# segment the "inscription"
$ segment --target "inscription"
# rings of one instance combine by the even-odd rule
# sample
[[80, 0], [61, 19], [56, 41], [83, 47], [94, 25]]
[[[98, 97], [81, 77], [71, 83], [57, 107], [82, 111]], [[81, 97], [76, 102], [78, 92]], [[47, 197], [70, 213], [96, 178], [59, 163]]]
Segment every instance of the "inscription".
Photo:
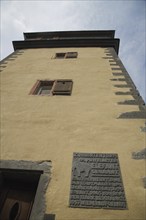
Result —
[[127, 209], [127, 207], [125, 195], [121, 176], [118, 158], [118, 154], [103, 154], [81, 153], [75, 153], [73, 154], [72, 177], [71, 181], [70, 200], [70, 207], [87, 208], [96, 208], [117, 209]]

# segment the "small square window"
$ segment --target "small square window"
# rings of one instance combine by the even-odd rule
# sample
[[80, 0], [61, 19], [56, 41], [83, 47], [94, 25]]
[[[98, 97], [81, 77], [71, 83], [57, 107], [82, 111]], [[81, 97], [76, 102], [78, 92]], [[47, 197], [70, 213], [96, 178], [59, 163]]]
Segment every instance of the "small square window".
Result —
[[51, 92], [54, 82], [55, 81], [40, 81], [40, 86], [39, 86], [37, 91], [36, 91], [38, 95], [49, 95]]
[[73, 82], [72, 80], [62, 79], [58, 80], [38, 80], [31, 90], [29, 94], [36, 95], [71, 95], [72, 90]]
[[67, 53], [56, 53], [56, 54], [55, 58], [58, 59], [64, 59], [66, 54]]
[[66, 58], [77, 58], [78, 53], [76, 52], [67, 52], [66, 55], [65, 59]]
[[60, 59], [73, 58], [77, 58], [78, 54], [77, 52], [67, 52], [65, 53], [56, 53], [55, 57], [56, 59]]

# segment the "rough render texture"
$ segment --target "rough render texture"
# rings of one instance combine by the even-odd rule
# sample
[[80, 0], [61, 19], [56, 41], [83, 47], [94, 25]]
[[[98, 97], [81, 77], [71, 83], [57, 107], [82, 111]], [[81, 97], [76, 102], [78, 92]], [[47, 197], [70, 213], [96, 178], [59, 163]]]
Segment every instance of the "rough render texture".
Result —
[[[52, 160], [52, 178], [46, 194], [47, 204], [46, 213], [55, 214], [55, 220], [91, 219], [126, 220], [145, 220], [145, 202], [144, 189], [142, 179], [145, 175], [145, 160], [135, 160], [131, 158], [131, 153], [139, 151], [144, 148], [144, 141], [145, 133], [140, 131], [140, 127], [144, 127], [144, 118], [118, 118], [127, 112], [141, 112], [139, 105], [119, 104], [117, 103], [135, 99], [128, 87], [115, 87], [115, 85], [125, 85], [125, 73], [117, 61], [117, 66], [112, 66], [110, 60], [119, 61], [112, 48], [60, 48], [56, 49], [30, 49], [17, 52], [2, 63], [3, 68], [1, 74], [2, 85], [1, 104], [1, 114], [2, 122], [1, 129], [2, 133], [1, 150], [1, 158], [5, 160]], [[128, 206], [128, 210], [101, 210], [79, 209], [69, 208], [69, 198], [72, 160], [73, 152], [102, 153], [118, 153], [120, 165]], [[59, 96], [47, 97], [28, 95], [32, 87], [38, 79], [58, 79], [62, 78], [72, 79], [74, 83], [73, 86], [72, 96]], [[65, 52], [68, 51], [78, 51], [78, 59], [59, 60], [53, 59], [55, 52]], [[116, 78], [123, 78], [123, 81], [111, 80]], [[121, 95], [116, 95], [117, 92], [121, 92]]]

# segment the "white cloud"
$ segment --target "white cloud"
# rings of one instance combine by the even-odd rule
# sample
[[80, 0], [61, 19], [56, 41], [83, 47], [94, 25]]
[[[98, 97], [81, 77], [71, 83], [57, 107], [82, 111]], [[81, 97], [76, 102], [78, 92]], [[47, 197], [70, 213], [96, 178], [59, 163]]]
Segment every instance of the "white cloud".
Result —
[[33, 1], [21, 0], [20, 1], [14, 0], [1, 0], [1, 36], [2, 58], [4, 57], [13, 51], [11, 40], [19, 40], [23, 39], [23, 32], [36, 31], [76, 30], [101, 29], [116, 30], [116, 37], [120, 38], [121, 41], [120, 46], [120, 52], [119, 54], [124, 64], [143, 97], [144, 97], [145, 81], [145, 31], [145, 7], [146, 3], [144, 0], [134, 1], [117, 0], [119, 1], [109, 0], [94, 1], [90, 0], [86, 1], [66, 0], [50, 1], [52, 0], [45, 1], [37, 0]]

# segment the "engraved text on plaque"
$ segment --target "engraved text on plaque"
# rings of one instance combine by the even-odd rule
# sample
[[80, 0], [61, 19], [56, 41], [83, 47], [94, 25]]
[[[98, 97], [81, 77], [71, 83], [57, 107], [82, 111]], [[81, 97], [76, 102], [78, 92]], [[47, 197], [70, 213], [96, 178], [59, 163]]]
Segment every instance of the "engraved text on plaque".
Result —
[[72, 174], [71, 186], [70, 195], [70, 207], [74, 207], [83, 208], [81, 207], [90, 208], [95, 208], [116, 209], [127, 209], [126, 199], [125, 196], [120, 169], [118, 158], [118, 154], [104, 154], [98, 153], [100, 154], [88, 153], [74, 153], [73, 157]]

